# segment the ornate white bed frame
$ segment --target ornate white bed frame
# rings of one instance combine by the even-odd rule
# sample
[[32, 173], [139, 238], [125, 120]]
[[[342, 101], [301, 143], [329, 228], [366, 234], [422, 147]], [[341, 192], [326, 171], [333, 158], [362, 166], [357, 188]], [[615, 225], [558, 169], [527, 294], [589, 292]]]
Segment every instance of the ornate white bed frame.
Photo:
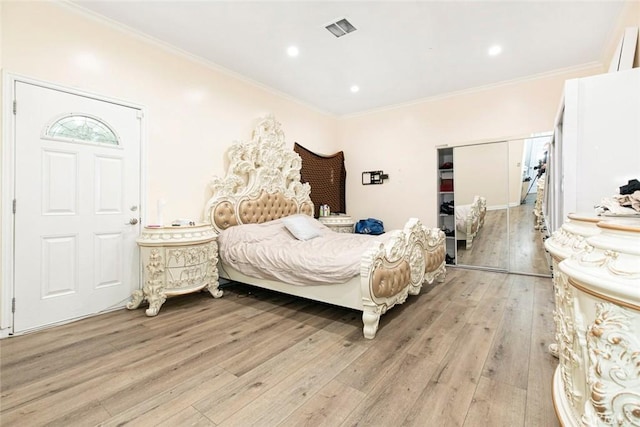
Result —
[[470, 208], [465, 218], [465, 229], [461, 230], [456, 226], [456, 240], [460, 240], [465, 241], [465, 249], [471, 249], [472, 247], [473, 240], [484, 224], [486, 213], [486, 198], [479, 196], [475, 196], [472, 204], [462, 206], [469, 206]]
[[[271, 280], [259, 279], [247, 276], [220, 261], [219, 266], [220, 277], [231, 280], [314, 300], [362, 311], [364, 337], [372, 340], [377, 332], [380, 316], [393, 306], [404, 302], [409, 294], [415, 295], [419, 293], [424, 282], [443, 281], [445, 274], [445, 234], [438, 228], [428, 229], [416, 218], [409, 220], [402, 231], [397, 233], [385, 244], [373, 242], [370, 248], [362, 255], [360, 275], [343, 284], [298, 286]], [[225, 178], [214, 178], [211, 183], [213, 195], [205, 206], [205, 218], [209, 220], [217, 233], [229, 227], [247, 223], [260, 223], [299, 213], [313, 215], [314, 207], [310, 197], [310, 184], [300, 182], [301, 158], [292, 150], [286, 150], [284, 134], [274, 116], [269, 116], [258, 122], [250, 142], [236, 141], [228, 153], [230, 164]]]

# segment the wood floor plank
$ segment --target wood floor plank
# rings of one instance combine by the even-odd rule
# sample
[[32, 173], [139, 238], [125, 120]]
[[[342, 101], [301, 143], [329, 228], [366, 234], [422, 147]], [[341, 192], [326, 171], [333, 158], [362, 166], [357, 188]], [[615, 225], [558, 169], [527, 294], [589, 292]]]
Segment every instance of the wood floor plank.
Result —
[[393, 310], [384, 316], [390, 316], [385, 320], [386, 324], [384, 328], [379, 331], [373, 343], [363, 355], [348, 366], [338, 377], [341, 382], [355, 389], [368, 393], [380, 381], [399, 359], [400, 355], [408, 351], [409, 345], [422, 334], [422, 332], [440, 313], [434, 310], [420, 309], [424, 306], [419, 298], [414, 304], [407, 306], [401, 317], [399, 311], [393, 312]]
[[[110, 417], [110, 415], [102, 405], [96, 400], [84, 402], [85, 404], [72, 411], [63, 413], [61, 417], [54, 419], [46, 420], [46, 425], [53, 427], [79, 427], [99, 425], [101, 421]], [[8, 426], [12, 425], [28, 425], [32, 426], [41, 425], [39, 422], [35, 422], [36, 419], [28, 415], [18, 420], [15, 424], [6, 423]]]
[[345, 339], [352, 341], [358, 341], [363, 335], [362, 311], [337, 307], [334, 309], [337, 310], [332, 317], [332, 321], [328, 322], [322, 329], [328, 332], [339, 335]]
[[493, 332], [481, 327], [470, 325], [463, 329], [445, 357], [438, 366], [426, 385], [424, 390], [408, 413], [402, 425], [411, 426], [462, 426], [476, 390], [493, 336]]
[[47, 358], [47, 363], [42, 363], [42, 353], [37, 354], [33, 353], [22, 362], [14, 357], [14, 362], [2, 366], [6, 373], [2, 380], [10, 387], [17, 387], [39, 378], [51, 375], [61, 371], [66, 367], [79, 363], [83, 360], [90, 359], [98, 359], [111, 353], [114, 350], [107, 345], [100, 345], [100, 336], [93, 336], [87, 339], [81, 339], [74, 343], [70, 343], [65, 346], [57, 346], [49, 352], [50, 358]]
[[[85, 336], [91, 336], [112, 331], [114, 318], [118, 318], [118, 323], [126, 324], [127, 320], [120, 309], [118, 312], [107, 313], [89, 318], [21, 335], [11, 336], [0, 341], [0, 352], [2, 356], [2, 365], [8, 368], [17, 363], [21, 365], [27, 361], [35, 354], [41, 354], [41, 348], [46, 346], [52, 352], [61, 347], [72, 345], [77, 342], [79, 337]], [[39, 337], [34, 340], [34, 336]]]
[[[219, 362], [220, 366], [238, 376], [242, 375], [251, 370], [300, 341], [310, 334], [312, 329], [321, 329], [328, 324], [332, 323], [331, 318], [321, 315], [327, 311], [333, 312], [334, 308], [321, 304], [315, 304], [303, 301], [298, 307], [297, 313], [293, 313], [296, 324], [289, 328], [283, 333], [281, 329], [269, 329], [261, 336], [255, 336], [257, 345], [251, 345], [246, 340], [241, 343], [243, 349], [234, 352]], [[273, 339], [276, 334], [282, 334], [284, 339]]]
[[485, 297], [485, 293], [494, 289], [496, 281], [504, 280], [504, 274], [500, 273], [488, 272], [480, 276], [474, 275], [472, 280], [467, 279], [470, 275], [468, 270], [457, 270], [460, 271], [464, 271], [457, 280], [461, 281], [459, 288], [460, 292], [453, 297], [453, 301], [463, 301], [467, 306], [474, 307], [478, 305]]
[[509, 237], [510, 247], [510, 271], [519, 272], [525, 272], [537, 274], [550, 274], [550, 259], [544, 247], [542, 230], [536, 230], [534, 226], [536, 218], [533, 212], [535, 201], [535, 195], [530, 195], [525, 199], [525, 203], [510, 208], [510, 233]]
[[455, 287], [460, 289], [457, 294], [452, 294], [452, 302], [441, 315], [428, 324], [424, 333], [412, 343], [408, 350], [410, 354], [431, 358], [433, 362], [439, 363], [453, 344], [464, 327], [473, 319], [479, 318], [475, 310], [484, 310], [486, 306], [483, 299], [487, 293], [494, 294], [495, 283], [507, 280], [505, 275], [498, 273], [487, 273], [481, 276], [481, 280], [465, 280], [470, 273], [466, 271], [458, 280]]
[[467, 249], [465, 245], [464, 241], [458, 241], [457, 261], [457, 265], [478, 266], [507, 269], [509, 260], [509, 243], [507, 231], [507, 209], [487, 210], [485, 217], [485, 223], [473, 240], [471, 248]]
[[481, 326], [495, 331], [503, 315], [510, 291], [510, 282], [508, 281], [509, 275], [488, 273], [486, 274], [491, 274], [491, 285], [487, 290], [482, 300], [474, 310], [472, 317], [469, 321], [470, 324]]
[[337, 342], [315, 358], [294, 372], [253, 400], [250, 405], [244, 407], [225, 420], [217, 424], [221, 426], [243, 426], [254, 425], [275, 426], [282, 422], [296, 410], [315, 395], [326, 384], [334, 378], [336, 374], [358, 357], [365, 351], [366, 347], [344, 341]]
[[[128, 423], [156, 425], [169, 420], [176, 414], [188, 409], [195, 411], [192, 404], [213, 393], [221, 393], [224, 388], [235, 380], [235, 376], [214, 365], [209, 368], [199, 368], [199, 373], [180, 382], [173, 386], [168, 386], [161, 392], [150, 392], [146, 394], [146, 399], [124, 411], [116, 412], [116, 415], [103, 420], [101, 426], [106, 427], [120, 426]], [[198, 412], [197, 420], [204, 416]], [[209, 419], [209, 423], [213, 424]]]
[[165, 352], [157, 352], [130, 364], [118, 367], [111, 371], [100, 368], [96, 374], [86, 381], [71, 380], [67, 387], [49, 392], [32, 401], [16, 406], [2, 417], [10, 421], [22, 420], [36, 424], [45, 419], [57, 419], [65, 412], [72, 412], [83, 406], [83, 400], [76, 397], [81, 396], [89, 400], [100, 400], [101, 404], [112, 414], [123, 411], [145, 399], [148, 393], [157, 393], [173, 381], [179, 381], [191, 375], [195, 375], [199, 368], [198, 361], [206, 359], [208, 352], [214, 351], [217, 346], [205, 341], [206, 331], [202, 331], [200, 336], [182, 345], [169, 347]]
[[534, 287], [534, 305], [532, 323], [531, 348], [529, 356], [529, 368], [527, 386], [527, 396], [526, 425], [530, 426], [541, 425], [552, 427], [560, 425], [554, 413], [544, 410], [548, 403], [548, 397], [552, 389], [552, 379], [559, 361], [548, 352], [548, 347], [554, 340], [555, 326], [552, 313], [548, 308], [554, 306], [554, 290], [548, 280], [540, 278], [533, 279]]
[[314, 333], [290, 348], [243, 375], [227, 387], [224, 394], [215, 393], [200, 400], [193, 405], [196, 409], [215, 422], [219, 423], [227, 419], [246, 406], [251, 405], [253, 401], [296, 371], [312, 361], [319, 354], [324, 354], [327, 348], [332, 348], [336, 344], [332, 334], [321, 330]]
[[[141, 377], [162, 369], [164, 365], [155, 363], [158, 359], [167, 364], [171, 364], [171, 355], [179, 359], [209, 346], [221, 346], [233, 339], [222, 329], [208, 330], [208, 323], [219, 325], [215, 319], [208, 319], [199, 323], [202, 328], [194, 328], [185, 332], [149, 341], [146, 336], [140, 336], [138, 344], [124, 351], [115, 351], [103, 357], [97, 358], [82, 358], [80, 363], [67, 364], [61, 371], [33, 378], [30, 374], [31, 382], [20, 386], [5, 382], [7, 375], [3, 375], [2, 401], [4, 410], [16, 409], [29, 404], [37, 406], [52, 399], [88, 392], [108, 394], [112, 387], [116, 389]], [[41, 363], [46, 365], [51, 357], [43, 347]], [[145, 358], [139, 356], [147, 351]], [[207, 342], [203, 343], [205, 337]]]
[[298, 427], [303, 426], [326, 427], [334, 427], [342, 424], [345, 420], [364, 399], [367, 395], [336, 380], [332, 380], [321, 389], [310, 399], [302, 405], [281, 423], [278, 424], [279, 427]]
[[[156, 354], [154, 360], [140, 364], [139, 369], [143, 370], [138, 377], [136, 382], [130, 384], [112, 396], [103, 400], [103, 405], [112, 413], [121, 412], [142, 401], [147, 393], [159, 392], [192, 374], [188, 368], [195, 369], [194, 375], [202, 364], [213, 364], [225, 359], [238, 344], [237, 334], [232, 340], [224, 342], [215, 342], [208, 339], [207, 331], [203, 331], [194, 339], [193, 344], [171, 348]], [[258, 320], [255, 324], [251, 324], [254, 328], [246, 328], [243, 332], [250, 331], [250, 335], [243, 335], [246, 341], [252, 339], [263, 342], [263, 332], [285, 331], [294, 326], [294, 322], [282, 317], [277, 314], [277, 310], [273, 310], [257, 316]], [[170, 373], [171, 382], [164, 381], [167, 377], [166, 373]], [[157, 360], [154, 366], [148, 366]]]
[[526, 390], [520, 389], [511, 385], [497, 382], [485, 377], [481, 377], [475, 394], [464, 422], [464, 427], [508, 426], [513, 427], [520, 426], [524, 426], [526, 402]]
[[493, 344], [483, 374], [489, 378], [515, 386], [523, 389], [527, 389], [529, 355], [531, 344], [531, 335], [534, 286], [533, 279], [524, 279], [524, 276], [510, 275], [508, 279], [511, 283], [509, 297], [504, 311], [504, 315], [499, 324]]
[[456, 340], [463, 329], [467, 326], [468, 320], [474, 311], [474, 307], [469, 307], [463, 304], [456, 303], [452, 303], [444, 313], [432, 311], [433, 317], [425, 326], [425, 330], [412, 342], [406, 351], [410, 354], [424, 358], [428, 358], [434, 363], [440, 363]]
[[553, 293], [550, 279], [450, 268], [444, 282], [425, 286], [420, 293], [383, 315], [375, 340], [363, 339], [360, 312], [236, 284], [225, 289], [225, 296], [214, 300], [206, 292], [168, 298], [157, 317], [146, 317], [143, 309], [119, 311], [0, 341], [0, 425], [50, 426], [135, 425], [251, 425], [363, 425], [470, 426], [478, 416], [495, 425], [517, 425], [525, 394], [524, 426], [558, 426], [551, 398], [551, 378], [557, 362], [545, 350], [553, 335]]
[[425, 358], [417, 357], [406, 353], [395, 363], [393, 368], [387, 371], [385, 377], [381, 379], [362, 402], [341, 425], [346, 426], [355, 426], [359, 425], [370, 426], [393, 426], [400, 425], [405, 419], [407, 414], [423, 391], [430, 378], [436, 370], [438, 365]]
[[215, 424], [192, 407], [188, 407], [175, 414], [171, 417], [159, 423], [152, 424], [153, 427], [174, 427], [178, 426], [201, 427], [215, 427]]

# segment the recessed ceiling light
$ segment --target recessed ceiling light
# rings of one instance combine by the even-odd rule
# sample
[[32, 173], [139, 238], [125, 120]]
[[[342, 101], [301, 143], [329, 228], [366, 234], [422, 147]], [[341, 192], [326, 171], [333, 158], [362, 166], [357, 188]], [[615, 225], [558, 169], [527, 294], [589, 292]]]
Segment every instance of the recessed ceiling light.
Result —
[[287, 54], [292, 57], [294, 57], [298, 56], [299, 52], [299, 49], [295, 46], [291, 46], [287, 48]]
[[488, 54], [491, 56], [495, 56], [501, 53], [502, 51], [502, 47], [498, 45], [493, 45], [495, 46], [490, 47], [488, 51]]
[[101, 66], [100, 62], [97, 56], [92, 53], [88, 52], [84, 52], [78, 54], [75, 59], [75, 63], [80, 67], [87, 70], [96, 71], [100, 70]]
[[359, 86], [355, 85], [353, 85], [350, 87], [350, 91], [353, 93], [357, 93], [360, 89]]

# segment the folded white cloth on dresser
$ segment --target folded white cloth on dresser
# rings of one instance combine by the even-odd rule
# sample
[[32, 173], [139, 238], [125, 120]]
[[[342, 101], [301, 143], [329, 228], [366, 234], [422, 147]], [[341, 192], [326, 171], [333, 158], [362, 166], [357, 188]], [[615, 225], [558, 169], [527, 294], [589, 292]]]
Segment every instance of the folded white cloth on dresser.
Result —
[[640, 212], [640, 190], [631, 194], [614, 196], [614, 198], [618, 201], [621, 206], [625, 207], [629, 207], [633, 209], [638, 212]]
[[602, 199], [600, 205], [595, 207], [598, 214], [627, 215], [636, 215], [640, 213], [640, 191], [637, 191], [629, 195], [615, 195], [615, 196]]

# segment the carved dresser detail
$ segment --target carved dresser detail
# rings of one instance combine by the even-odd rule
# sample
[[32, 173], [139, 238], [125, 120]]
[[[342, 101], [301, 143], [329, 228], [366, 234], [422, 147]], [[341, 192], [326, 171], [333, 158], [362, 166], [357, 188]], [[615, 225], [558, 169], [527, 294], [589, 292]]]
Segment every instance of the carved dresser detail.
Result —
[[133, 292], [131, 300], [127, 305], [127, 309], [137, 309], [145, 299], [149, 305], [146, 311], [147, 316], [156, 316], [167, 297], [199, 291], [205, 288], [215, 298], [221, 297], [224, 293], [218, 287], [218, 272], [217, 268], [218, 250], [215, 232], [209, 224], [198, 224], [193, 226], [187, 226], [145, 227], [137, 241], [141, 251], [141, 259], [143, 263], [143, 288]]
[[559, 270], [554, 270], [554, 285], [556, 289], [556, 336], [559, 360], [553, 382], [553, 399], [558, 417], [562, 426], [640, 426], [640, 219], [606, 219], [594, 224], [593, 219], [570, 218], [571, 227], [563, 227], [546, 245], [555, 260], [565, 257], [559, 264]]
[[574, 354], [573, 350], [569, 350], [573, 343], [569, 341], [572, 337], [572, 325], [569, 321], [573, 316], [573, 293], [564, 275], [559, 269], [559, 263], [584, 250], [587, 238], [600, 233], [597, 223], [602, 220], [600, 216], [576, 214], [571, 213], [561, 227], [553, 233], [551, 237], [545, 241], [545, 247], [551, 256], [555, 299], [554, 319], [556, 327], [555, 342], [549, 346], [549, 351], [556, 357], [561, 357], [558, 353], [558, 343], [564, 339], [566, 353], [562, 355], [563, 359], [560, 361], [561, 365], [566, 364], [563, 369], [572, 365], [571, 358]]

